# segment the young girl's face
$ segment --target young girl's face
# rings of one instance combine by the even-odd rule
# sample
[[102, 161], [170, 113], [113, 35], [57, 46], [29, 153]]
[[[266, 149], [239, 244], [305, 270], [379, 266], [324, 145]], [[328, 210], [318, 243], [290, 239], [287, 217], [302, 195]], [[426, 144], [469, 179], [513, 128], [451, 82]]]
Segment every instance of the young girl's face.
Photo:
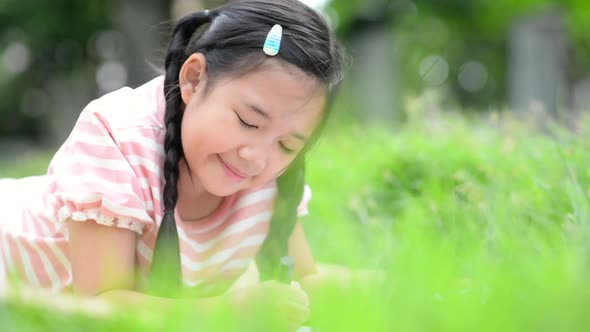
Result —
[[265, 184], [278, 177], [291, 162], [309, 139], [321, 120], [325, 101], [325, 90], [319, 82], [291, 65], [283, 64], [274, 59], [267, 60], [261, 67], [238, 78], [219, 79], [205, 94], [206, 79], [206, 60], [199, 53], [190, 57], [184, 65], [180, 77], [182, 97], [186, 106], [181, 128], [181, 137], [186, 160], [192, 174], [194, 190], [204, 189], [215, 196], [227, 196], [241, 190]]

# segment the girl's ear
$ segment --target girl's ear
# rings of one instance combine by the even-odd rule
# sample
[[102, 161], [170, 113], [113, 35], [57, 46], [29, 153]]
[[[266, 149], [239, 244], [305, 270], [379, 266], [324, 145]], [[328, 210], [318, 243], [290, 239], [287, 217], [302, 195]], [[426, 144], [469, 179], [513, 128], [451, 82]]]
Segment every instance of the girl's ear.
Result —
[[179, 75], [179, 84], [181, 92], [181, 97], [185, 105], [188, 104], [192, 97], [196, 94], [199, 83], [203, 88], [206, 77], [206, 59], [202, 53], [195, 53], [190, 55], [181, 68]]

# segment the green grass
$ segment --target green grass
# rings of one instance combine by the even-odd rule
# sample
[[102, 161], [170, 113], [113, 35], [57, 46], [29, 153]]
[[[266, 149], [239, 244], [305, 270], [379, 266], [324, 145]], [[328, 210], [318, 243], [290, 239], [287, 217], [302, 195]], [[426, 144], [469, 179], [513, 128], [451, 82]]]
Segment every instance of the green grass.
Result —
[[315, 254], [321, 259], [361, 266], [378, 266], [388, 270], [390, 284], [382, 289], [382, 305], [387, 307], [387, 320], [393, 330], [408, 331], [423, 330], [451, 331], [464, 330], [492, 331], [555, 330], [587, 330], [585, 309], [590, 300], [587, 288], [590, 218], [590, 135], [582, 133], [577, 136], [556, 129], [550, 134], [540, 134], [515, 121], [470, 123], [460, 118], [450, 116], [432, 123], [415, 121], [389, 135], [378, 129], [360, 136], [357, 128], [333, 134], [314, 152], [318, 161], [310, 165], [309, 178], [315, 188], [310, 218], [306, 222]]
[[[590, 303], [590, 291], [587, 285], [590, 268], [590, 137], [585, 131], [576, 135], [557, 129], [541, 134], [513, 120], [469, 122], [459, 117], [449, 115], [432, 122], [422, 118], [411, 119], [403, 128], [367, 130], [352, 126], [333, 127], [311, 155], [307, 176], [314, 192], [309, 214], [304, 224], [315, 255], [319, 260], [359, 267], [378, 267], [386, 271], [387, 283], [373, 283], [369, 289], [351, 289], [347, 294], [328, 288], [321, 304], [322, 319], [315, 323], [326, 331], [366, 331], [377, 330], [402, 331], [588, 331], [590, 316], [586, 313]], [[0, 314], [0, 323], [16, 329], [33, 324], [28, 318], [49, 315], [46, 309], [9, 303]], [[60, 315], [55, 321], [55, 330], [97, 329], [91, 319], [63, 319]], [[130, 314], [121, 324], [109, 321], [124, 330], [149, 329], [141, 317]], [[172, 330], [184, 330], [190, 318], [179, 313], [161, 321], [169, 322]], [[5, 319], [15, 313], [28, 317], [18, 320]], [[7, 169], [0, 167], [0, 175]]]

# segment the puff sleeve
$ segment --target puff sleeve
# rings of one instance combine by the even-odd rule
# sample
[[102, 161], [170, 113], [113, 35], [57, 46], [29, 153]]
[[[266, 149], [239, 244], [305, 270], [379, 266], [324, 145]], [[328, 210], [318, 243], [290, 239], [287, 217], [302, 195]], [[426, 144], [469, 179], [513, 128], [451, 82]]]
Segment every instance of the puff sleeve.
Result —
[[70, 135], [51, 161], [48, 171], [51, 181], [50, 189], [53, 203], [54, 218], [60, 222], [70, 219], [78, 221], [94, 220], [100, 224], [128, 229], [141, 234], [146, 226], [154, 226], [153, 203], [146, 195], [145, 180], [135, 164], [133, 156], [126, 155], [116, 137], [116, 129], [112, 128], [106, 116], [100, 112], [100, 105], [94, 102], [88, 105], [81, 114]]

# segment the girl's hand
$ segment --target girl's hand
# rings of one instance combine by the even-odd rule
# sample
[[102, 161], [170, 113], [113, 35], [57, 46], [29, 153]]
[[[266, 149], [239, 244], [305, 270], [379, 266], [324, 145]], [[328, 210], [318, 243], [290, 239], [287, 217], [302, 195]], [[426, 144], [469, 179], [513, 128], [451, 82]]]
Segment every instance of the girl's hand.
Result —
[[250, 285], [230, 291], [227, 295], [231, 305], [238, 310], [240, 318], [244, 318], [248, 321], [255, 319], [251, 322], [257, 327], [262, 326], [264, 330], [281, 331], [297, 331], [300, 327], [308, 318], [310, 313], [308, 296], [298, 283], [285, 284], [274, 281], [267, 281], [261, 283]]

